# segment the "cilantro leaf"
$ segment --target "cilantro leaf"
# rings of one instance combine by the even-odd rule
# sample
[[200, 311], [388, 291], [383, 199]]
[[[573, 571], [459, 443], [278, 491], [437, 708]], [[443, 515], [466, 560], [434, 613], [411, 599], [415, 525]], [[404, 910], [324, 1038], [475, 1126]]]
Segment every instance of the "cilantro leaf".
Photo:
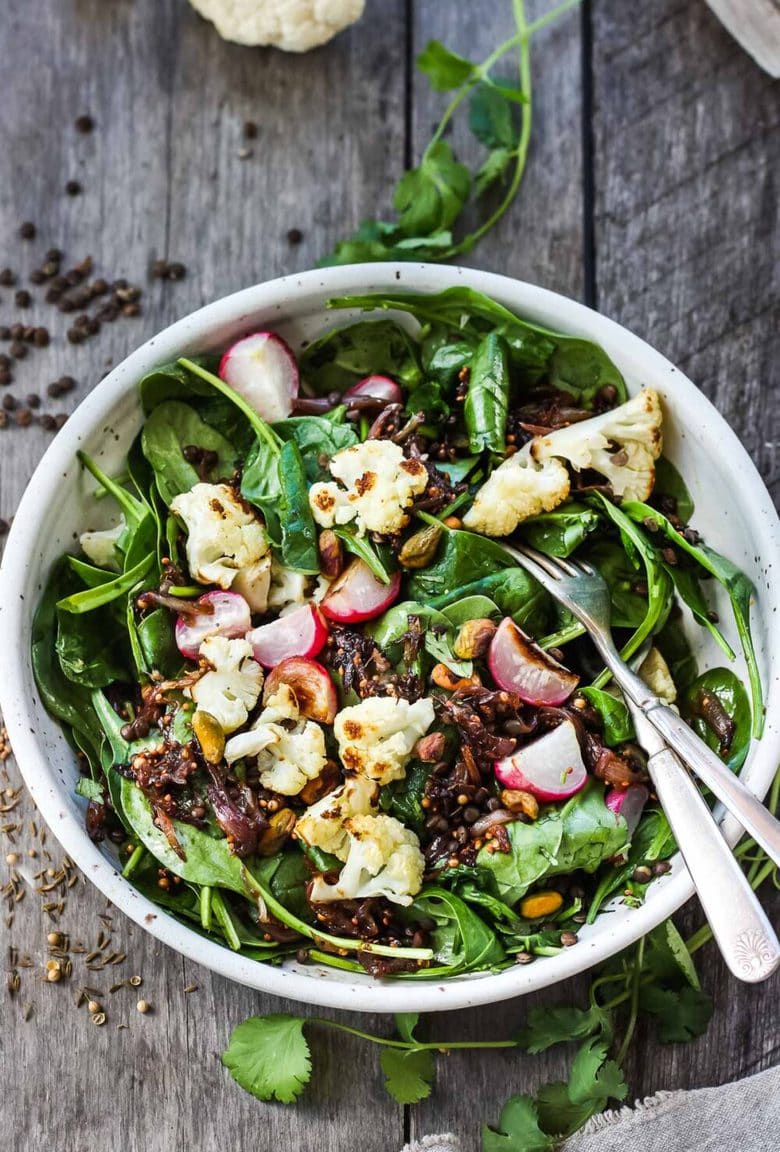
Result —
[[417, 68], [427, 76], [433, 89], [441, 92], [458, 88], [474, 75], [476, 67], [472, 62], [448, 49], [439, 41], [431, 39], [416, 60]]
[[609, 1040], [611, 1036], [611, 1022], [608, 1014], [596, 1005], [584, 1010], [564, 1005], [548, 1007], [539, 1007], [530, 1011], [526, 1027], [519, 1032], [516, 1037], [518, 1044], [533, 1054], [539, 1053], [558, 1043], [584, 1038], [597, 1033]]
[[409, 1043], [414, 1043], [414, 1032], [419, 1021], [419, 1013], [396, 1013], [395, 1018], [396, 1028], [398, 1033], [403, 1040]]
[[651, 973], [656, 980], [673, 982], [681, 976], [693, 988], [700, 989], [700, 981], [690, 954], [678, 930], [670, 919], [660, 925], [650, 933], [643, 967]]
[[611, 1097], [622, 1101], [627, 1093], [627, 1086], [623, 1079], [622, 1073], [615, 1061], [607, 1059], [607, 1044], [600, 1039], [591, 1038], [582, 1045], [574, 1059], [569, 1077], [568, 1094], [573, 1103], [583, 1103], [589, 1100], [604, 1102]]
[[547, 1152], [553, 1148], [555, 1141], [540, 1129], [535, 1101], [529, 1095], [517, 1095], [509, 1098], [502, 1109], [497, 1130], [485, 1125], [482, 1131], [482, 1152]]
[[469, 102], [469, 127], [474, 136], [489, 148], [493, 149], [501, 147], [512, 150], [516, 143], [516, 133], [510, 102], [499, 87], [491, 84], [481, 83], [473, 90]]
[[475, 174], [474, 183], [476, 196], [482, 196], [497, 182], [503, 178], [508, 168], [512, 158], [512, 152], [505, 148], [497, 148], [492, 150]]
[[589, 1099], [578, 1104], [570, 1099], [567, 1083], [554, 1082], [543, 1085], [538, 1091], [536, 1098], [539, 1121], [543, 1130], [559, 1136], [567, 1136], [577, 1131], [596, 1113], [602, 1110], [602, 1103]]
[[282, 1014], [273, 1014], [262, 1017], [250, 1017], [234, 1029], [227, 1049], [222, 1056], [222, 1061], [238, 1084], [251, 1094], [261, 1100], [276, 1099], [283, 1103], [293, 1103], [311, 1077], [311, 1064], [309, 1046], [303, 1034], [304, 1019]]
[[435, 1063], [433, 1053], [427, 1049], [416, 1049], [404, 1050], [393, 1048], [383, 1048], [380, 1058], [380, 1064], [386, 1077], [385, 1087], [388, 1092], [398, 1103], [405, 1104], [417, 1103], [430, 1095], [435, 1076]]
[[640, 994], [640, 1009], [656, 1018], [658, 1025], [658, 1038], [663, 1043], [681, 1043], [690, 1041], [706, 1032], [713, 1010], [712, 1000], [706, 993], [689, 985], [682, 988], [679, 992], [651, 984], [643, 987]]
[[399, 227], [404, 236], [421, 237], [448, 229], [460, 213], [469, 195], [471, 179], [468, 168], [455, 160], [451, 147], [446, 141], [438, 141], [427, 148], [418, 167], [407, 171], [396, 186], [392, 205], [399, 214]]

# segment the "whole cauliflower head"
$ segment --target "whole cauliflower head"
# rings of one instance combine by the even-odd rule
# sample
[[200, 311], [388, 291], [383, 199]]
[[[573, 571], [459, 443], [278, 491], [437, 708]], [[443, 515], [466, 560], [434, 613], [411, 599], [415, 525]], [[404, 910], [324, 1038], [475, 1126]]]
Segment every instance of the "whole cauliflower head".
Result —
[[327, 42], [345, 28], [360, 18], [364, 8], [364, 0], [191, 0], [192, 5], [202, 16], [213, 22], [218, 32], [224, 39], [244, 45], [269, 45], [291, 52], [304, 52]]
[[282, 683], [270, 699], [251, 728], [228, 741], [225, 748], [225, 758], [229, 764], [245, 756], [256, 756], [262, 786], [287, 796], [297, 795], [309, 781], [319, 776], [325, 766], [327, 758], [323, 731], [315, 722], [301, 719], [295, 695], [288, 685]]
[[328, 528], [354, 521], [359, 536], [369, 532], [388, 534], [398, 532], [409, 523], [407, 510], [416, 496], [424, 491], [428, 481], [428, 472], [421, 460], [405, 458], [402, 447], [386, 440], [367, 440], [336, 453], [329, 462], [329, 470], [337, 482], [318, 482], [311, 486], [309, 498], [314, 518], [322, 527]]
[[[230, 588], [240, 571], [257, 565], [269, 553], [269, 544], [263, 526], [251, 511], [246, 508], [232, 488], [224, 484], [197, 483], [188, 491], [175, 497], [171, 504], [171, 511], [181, 518], [187, 529], [187, 560], [192, 576], [201, 583], [217, 585], [226, 590]], [[259, 570], [255, 574], [259, 579]]]
[[379, 795], [379, 788], [376, 783], [362, 776], [347, 777], [342, 785], [309, 807], [298, 820], [295, 829], [295, 836], [311, 847], [317, 847], [343, 860], [347, 859], [349, 840], [345, 822], [352, 817], [371, 814], [375, 811]]
[[250, 711], [257, 702], [263, 682], [263, 671], [253, 658], [251, 645], [244, 639], [231, 639], [221, 636], [212, 636], [204, 640], [199, 649], [199, 657], [209, 664], [211, 668], [186, 691], [201, 709], [215, 718], [225, 733], [233, 732], [245, 722]]
[[369, 697], [357, 705], [348, 707], [337, 714], [334, 723], [334, 733], [339, 746], [339, 755], [346, 770], [366, 776], [382, 785], [404, 777], [407, 763], [417, 742], [427, 731], [434, 721], [434, 706], [431, 698], [424, 698], [413, 703], [392, 697]]
[[79, 542], [83, 552], [92, 563], [98, 567], [115, 571], [120, 571], [120, 566], [117, 555], [117, 545], [126, 528], [126, 522], [123, 514], [116, 526], [102, 530], [86, 531], [79, 536]]
[[395, 818], [382, 814], [356, 816], [348, 819], [345, 824], [348, 840], [346, 862], [335, 884], [328, 884], [321, 875], [312, 882], [311, 897], [312, 902], [324, 902], [380, 896], [400, 905], [409, 905], [421, 888], [425, 864], [417, 836]]
[[493, 536], [508, 535], [524, 520], [557, 507], [569, 496], [570, 484], [565, 462], [577, 471], [589, 468], [600, 473], [610, 484], [615, 496], [622, 499], [644, 501], [651, 493], [655, 478], [654, 463], [662, 451], [662, 414], [658, 393], [648, 387], [613, 410], [533, 439], [496, 469], [477, 493], [473, 505], [463, 518], [465, 527]]

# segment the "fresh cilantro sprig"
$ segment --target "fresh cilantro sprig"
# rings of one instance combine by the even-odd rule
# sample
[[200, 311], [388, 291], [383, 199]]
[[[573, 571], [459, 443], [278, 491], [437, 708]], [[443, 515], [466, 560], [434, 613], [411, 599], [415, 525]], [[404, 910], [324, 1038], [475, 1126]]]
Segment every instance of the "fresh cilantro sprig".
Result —
[[[435, 92], [454, 92], [417, 166], [407, 171], [399, 180], [393, 194], [394, 221], [366, 219], [352, 236], [339, 242], [332, 253], [319, 263], [323, 266], [385, 260], [415, 260], [444, 261], [466, 254], [501, 219], [518, 192], [526, 164], [532, 125], [531, 40], [534, 35], [579, 4], [581, 0], [566, 0], [537, 21], [527, 22], [523, 0], [511, 0], [516, 31], [479, 64], [449, 50], [438, 41], [431, 41], [417, 59], [417, 68], [426, 75]], [[475, 173], [458, 161], [444, 135], [464, 101], [468, 101], [468, 123], [473, 136], [489, 150]], [[495, 188], [504, 189], [498, 204], [474, 230], [458, 235], [456, 227], [466, 208]], [[494, 66], [511, 50], [518, 49], [518, 86], [493, 76]], [[515, 109], [520, 110], [518, 127]]]
[[[334, 1029], [378, 1046], [387, 1092], [400, 1104], [414, 1104], [430, 1096], [435, 1080], [435, 1054], [464, 1050], [515, 1048], [536, 1054], [562, 1043], [577, 1043], [567, 1080], [543, 1084], [534, 1094], [515, 1094], [505, 1103], [496, 1125], [482, 1127], [482, 1152], [551, 1152], [560, 1142], [606, 1108], [609, 1101], [623, 1101], [629, 1092], [621, 1069], [642, 1015], [655, 1025], [660, 1043], [687, 1042], [705, 1033], [712, 1014], [712, 1001], [701, 988], [693, 957], [713, 936], [706, 924], [685, 942], [670, 919], [594, 973], [585, 1008], [569, 1006], [533, 1007], [522, 1030], [510, 1039], [482, 1041], [427, 1041], [418, 1036], [419, 1014], [407, 1013], [395, 1015], [396, 1037], [385, 1038], [324, 1018], [305, 1019], [279, 1014], [252, 1018], [237, 1026], [222, 1059], [237, 1082], [258, 1099], [291, 1103], [300, 1095], [311, 1076], [311, 1052], [303, 1028], [313, 1026]], [[735, 851], [754, 890], [769, 880], [780, 888], [780, 871], [751, 839], [744, 839]], [[766, 801], [770, 812], [780, 807], [780, 772]]]

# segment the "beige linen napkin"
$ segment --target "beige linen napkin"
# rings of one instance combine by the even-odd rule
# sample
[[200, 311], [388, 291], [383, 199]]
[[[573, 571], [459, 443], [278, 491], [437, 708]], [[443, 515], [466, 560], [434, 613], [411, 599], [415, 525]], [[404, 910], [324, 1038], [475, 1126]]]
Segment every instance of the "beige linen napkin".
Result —
[[[744, 1080], [723, 1086], [689, 1091], [664, 1092], [628, 1107], [605, 1113], [591, 1120], [581, 1132], [572, 1137], [561, 1146], [561, 1152], [777, 1152], [780, 1147], [780, 1065]], [[405, 1146], [402, 1152], [463, 1152], [463, 1146], [457, 1136], [447, 1135], [429, 1136]]]

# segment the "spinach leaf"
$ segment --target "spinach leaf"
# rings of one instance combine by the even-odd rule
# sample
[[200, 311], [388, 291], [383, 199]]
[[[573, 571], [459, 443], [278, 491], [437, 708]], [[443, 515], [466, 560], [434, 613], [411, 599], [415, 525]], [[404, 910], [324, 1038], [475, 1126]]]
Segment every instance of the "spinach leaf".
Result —
[[419, 835], [422, 834], [427, 815], [421, 803], [433, 765], [417, 760], [412, 760], [407, 767], [405, 777], [400, 780], [393, 781], [382, 789], [380, 800], [383, 810], [396, 818]]
[[172, 615], [167, 609], [158, 608], [141, 619], [137, 625], [137, 635], [146, 670], [159, 672], [167, 679], [173, 679], [180, 673], [183, 665], [183, 659], [176, 645], [174, 631], [174, 621]]
[[86, 614], [74, 614], [61, 608], [61, 600], [56, 609], [57, 627], [55, 649], [63, 673], [68, 679], [85, 688], [101, 687], [106, 686], [114, 681], [126, 679], [129, 674], [129, 656], [126, 629], [108, 607], [99, 608]]
[[68, 554], [65, 558], [73, 572], [87, 588], [95, 588], [112, 581], [115, 577], [115, 571], [99, 568], [76, 557]]
[[257, 439], [250, 451], [241, 477], [241, 496], [262, 510], [266, 519], [266, 526], [272, 539], [276, 538], [278, 547], [279, 531], [277, 509], [281, 496], [281, 481], [279, 467], [279, 451], [263, 440]]
[[[179, 361], [174, 361], [154, 369], [140, 380], [139, 389], [143, 409], [147, 415], [160, 404], [172, 400], [190, 403], [193, 399], [208, 398], [212, 391], [208, 384], [194, 376], [191, 371]], [[191, 358], [189, 362], [204, 368], [211, 373], [216, 373], [219, 363], [219, 356], [200, 356]]]
[[730, 645], [709, 615], [709, 608], [695, 573], [691, 568], [664, 563], [664, 567], [672, 580], [676, 591], [681, 601], [688, 607], [697, 623], [708, 630], [729, 660], [735, 659], [735, 655]]
[[490, 598], [480, 595], [472, 595], [455, 601], [447, 607], [442, 610], [441, 614], [453, 625], [458, 627], [469, 620], [500, 617], [501, 613], [497, 606]]
[[331, 479], [325, 459], [330, 458], [339, 452], [358, 443], [358, 438], [352, 425], [347, 423], [336, 423], [331, 420], [318, 416], [296, 416], [274, 423], [274, 429], [283, 441], [293, 440], [298, 445], [303, 459], [308, 484]]
[[642, 522], [650, 518], [673, 544], [686, 553], [723, 586], [729, 596], [748, 671], [752, 704], [752, 736], [760, 739], [764, 724], [763, 698], [761, 680], [750, 630], [750, 602], [755, 590], [750, 580], [737, 566], [704, 543], [692, 544], [674, 528], [665, 516], [641, 502], [626, 502], [623, 506], [625, 513], [633, 519]]
[[687, 523], [691, 518], [694, 512], [694, 503], [683, 477], [672, 462], [666, 457], [662, 455], [655, 463], [655, 479], [653, 489], [653, 499], [657, 502], [657, 497], [664, 496], [673, 498], [675, 502], [676, 512], [680, 519]]
[[471, 452], [477, 454], [485, 450], [498, 455], [504, 453], [509, 396], [509, 379], [507, 346], [502, 337], [494, 333], [488, 333], [478, 345], [470, 367], [469, 384], [464, 406], [464, 418]]
[[604, 787], [591, 779], [584, 789], [560, 807], [547, 809], [536, 822], [528, 825], [516, 822], [507, 826], [511, 847], [510, 853], [489, 853], [483, 848], [478, 855], [478, 866], [493, 872], [501, 898], [513, 905], [535, 883], [542, 879], [580, 869], [589, 872], [595, 871], [603, 861], [614, 855], [627, 844], [628, 832], [625, 820], [611, 812], [604, 803]]
[[601, 717], [604, 740], [607, 745], [611, 747], [634, 739], [635, 733], [628, 709], [623, 699], [613, 695], [609, 692], [591, 687], [579, 689], [580, 694], [597, 710]]
[[286, 441], [279, 454], [277, 465], [279, 477], [280, 495], [277, 514], [281, 534], [280, 553], [283, 564], [290, 569], [309, 574], [319, 574], [319, 559], [316, 530], [308, 498], [308, 484], [301, 452], [296, 441]]
[[183, 452], [186, 447], [195, 446], [215, 453], [217, 458], [212, 473], [215, 478], [228, 478], [238, 463], [235, 449], [219, 432], [203, 421], [194, 408], [181, 402], [170, 400], [157, 405], [147, 418], [142, 431], [142, 451], [155, 473], [158, 489], [165, 503], [168, 507], [176, 496], [190, 489], [202, 479], [194, 466], [185, 459]]
[[611, 622], [613, 628], [638, 628], [644, 620], [647, 613], [647, 597], [639, 589], [641, 585], [637, 571], [623, 548], [617, 541], [610, 539], [599, 539], [589, 547], [586, 554], [588, 561], [595, 566], [609, 587], [611, 606]]
[[430, 933], [435, 959], [441, 967], [410, 974], [414, 977], [430, 978], [433, 973], [450, 975], [489, 968], [499, 964], [505, 959], [505, 952], [497, 936], [479, 916], [458, 896], [444, 888], [433, 886], [425, 888], [416, 898], [408, 913], [414, 919], [426, 918], [434, 920], [436, 925]]
[[357, 535], [354, 528], [348, 525], [340, 527], [334, 527], [333, 531], [344, 545], [345, 549], [365, 562], [377, 579], [386, 584], [390, 582], [392, 573], [395, 569], [392, 553], [384, 547], [375, 545], [367, 538]]
[[[606, 862], [588, 909], [587, 923], [593, 923], [604, 904], [612, 895], [624, 891], [636, 867], [642, 864], [649, 864], [668, 858], [676, 852], [677, 846], [665, 815], [661, 809], [651, 808], [644, 811], [638, 825], [633, 834], [628, 852], [623, 854], [619, 865]], [[635, 890], [640, 887], [635, 881], [631, 885]]]
[[57, 618], [56, 603], [71, 584], [63, 560], [54, 569], [44, 590], [33, 618], [31, 651], [32, 667], [37, 687], [47, 711], [74, 731], [79, 736], [79, 746], [83, 746], [91, 761], [98, 760], [102, 741], [102, 731], [91, 704], [89, 690], [77, 680], [73, 681], [65, 676], [55, 652], [56, 624]]
[[154, 553], [149, 552], [130, 569], [106, 582], [75, 592], [59, 601], [57, 606], [59, 614], [81, 615], [93, 612], [125, 596], [140, 583], [153, 567], [156, 558]]
[[449, 396], [455, 388], [462, 370], [470, 365], [474, 354], [474, 343], [463, 340], [452, 341], [446, 329], [436, 329], [424, 339], [422, 349], [422, 364], [427, 382], [434, 382], [445, 395]]
[[405, 330], [392, 320], [361, 321], [325, 334], [306, 348], [300, 358], [301, 375], [317, 394], [326, 394], [333, 391], [341, 392], [370, 374], [382, 374], [390, 376], [407, 388], [417, 387], [422, 381], [418, 346]]
[[[306, 921], [313, 921], [314, 915], [305, 895], [306, 886], [311, 879], [311, 874], [306, 865], [306, 858], [302, 852], [296, 849], [289, 849], [274, 856], [254, 861], [251, 866], [253, 874], [270, 888], [276, 899], [297, 916]], [[338, 861], [338, 867], [342, 868], [342, 862]]]
[[524, 522], [521, 526], [521, 533], [524, 540], [539, 551], [551, 556], [563, 558], [570, 556], [599, 525], [599, 518], [596, 512], [580, 504], [570, 502], [551, 512], [540, 514]]
[[456, 287], [434, 295], [402, 293], [357, 295], [333, 299], [328, 302], [329, 308], [361, 308], [365, 310], [397, 310], [409, 312], [423, 324], [431, 323], [446, 327], [460, 340], [477, 339], [487, 331], [502, 335], [508, 343], [510, 360], [531, 381], [545, 379], [549, 384], [572, 394], [584, 405], [591, 406], [599, 389], [610, 385], [615, 388], [619, 402], [627, 398], [624, 381], [616, 366], [599, 346], [589, 341], [549, 330], [520, 319], [502, 305], [473, 289]]
[[[689, 685], [681, 703], [681, 710], [685, 719], [703, 740], [724, 759], [730, 769], [738, 772], [745, 760], [751, 743], [751, 711], [746, 691], [740, 680], [727, 668], [715, 668], [707, 671]], [[708, 710], [705, 703], [707, 696], [714, 697], [733, 725], [730, 741], [724, 741], [722, 732], [716, 731], [712, 724], [712, 710]]]

